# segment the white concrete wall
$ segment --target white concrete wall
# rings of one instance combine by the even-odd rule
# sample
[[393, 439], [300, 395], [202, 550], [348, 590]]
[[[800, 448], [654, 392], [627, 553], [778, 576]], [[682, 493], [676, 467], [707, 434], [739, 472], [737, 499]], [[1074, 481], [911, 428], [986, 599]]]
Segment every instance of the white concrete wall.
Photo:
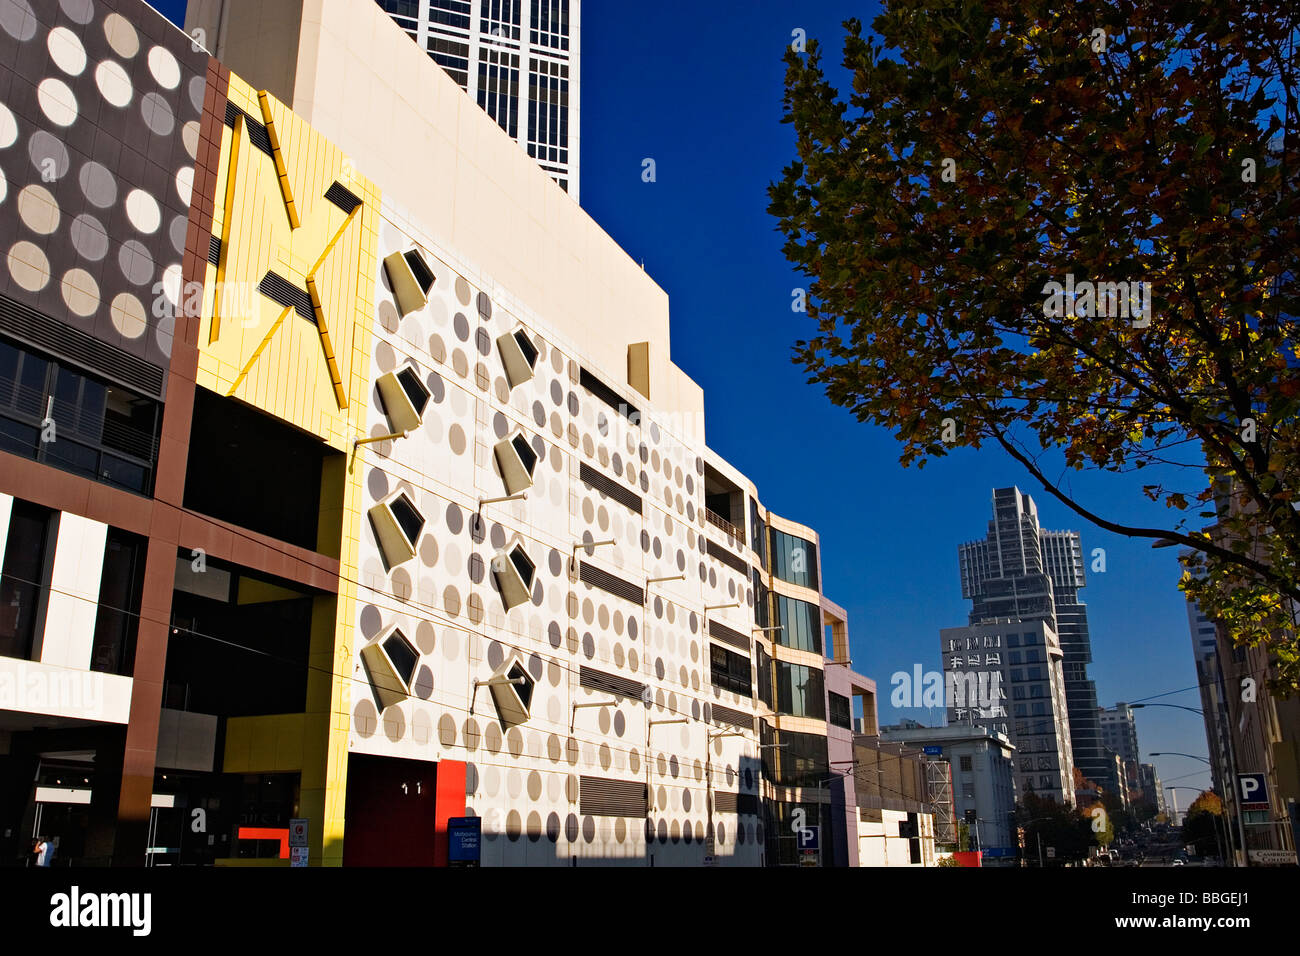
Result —
[[108, 525], [64, 511], [59, 518], [55, 557], [48, 596], [44, 631], [39, 643], [39, 658], [42, 663], [81, 670], [88, 669], [90, 665]]
[[81, 720], [124, 724], [128, 722], [132, 684], [132, 678], [52, 665], [42, 662], [0, 657], [0, 712], [7, 711], [75, 718]]

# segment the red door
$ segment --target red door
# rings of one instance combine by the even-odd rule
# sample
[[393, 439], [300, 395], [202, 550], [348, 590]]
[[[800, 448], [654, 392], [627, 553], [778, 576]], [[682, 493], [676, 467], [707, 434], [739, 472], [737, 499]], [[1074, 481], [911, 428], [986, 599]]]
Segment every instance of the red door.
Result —
[[353, 754], [349, 756], [345, 815], [344, 866], [435, 866], [436, 828], [436, 763]]

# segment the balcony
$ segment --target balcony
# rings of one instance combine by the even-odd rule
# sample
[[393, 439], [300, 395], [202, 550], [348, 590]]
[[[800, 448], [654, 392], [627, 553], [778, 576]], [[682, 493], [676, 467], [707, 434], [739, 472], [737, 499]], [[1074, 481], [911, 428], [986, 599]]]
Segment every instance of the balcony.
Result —
[[738, 540], [744, 541], [744, 532], [734, 524], [714, 511], [706, 507], [704, 510], [706, 521]]

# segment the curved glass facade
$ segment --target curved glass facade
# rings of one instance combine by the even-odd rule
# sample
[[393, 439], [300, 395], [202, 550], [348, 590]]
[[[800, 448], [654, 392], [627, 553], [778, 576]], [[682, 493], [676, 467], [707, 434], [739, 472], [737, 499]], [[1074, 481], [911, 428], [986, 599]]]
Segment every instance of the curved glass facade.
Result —
[[777, 703], [777, 714], [825, 720], [825, 694], [823, 673], [819, 669], [777, 661], [775, 667], [775, 676]]
[[786, 582], [815, 590], [819, 589], [816, 545], [803, 539], [771, 528], [771, 573]]
[[782, 595], [776, 595], [777, 624], [782, 629], [772, 632], [776, 642], [784, 646], [821, 654], [822, 650], [821, 621], [820, 610], [816, 605]]

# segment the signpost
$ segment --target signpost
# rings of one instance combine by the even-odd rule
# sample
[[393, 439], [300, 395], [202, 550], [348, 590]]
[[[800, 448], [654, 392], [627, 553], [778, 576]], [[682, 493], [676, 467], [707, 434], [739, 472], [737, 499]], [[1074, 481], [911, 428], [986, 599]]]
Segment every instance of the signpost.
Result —
[[923, 748], [924, 755], [935, 756], [941, 756], [943, 752], [942, 746], [936, 745], [928, 745]]
[[304, 818], [294, 818], [290, 820], [289, 835], [290, 861], [291, 868], [304, 867], [309, 866], [308, 833], [308, 820]]
[[457, 868], [468, 867], [479, 867], [481, 860], [481, 817], [458, 817], [448, 819], [448, 866]]
[[798, 848], [800, 852], [800, 866], [814, 867], [819, 865], [819, 840], [820, 826], [804, 826], [795, 830]]
[[1286, 865], [1295, 866], [1297, 862], [1297, 851], [1261, 849], [1251, 849], [1248, 854], [1251, 862], [1260, 865]]
[[1262, 773], [1239, 773], [1237, 777], [1238, 781], [1238, 793], [1241, 803], [1241, 810], [1268, 810], [1270, 805], [1268, 795], [1266, 775]]

